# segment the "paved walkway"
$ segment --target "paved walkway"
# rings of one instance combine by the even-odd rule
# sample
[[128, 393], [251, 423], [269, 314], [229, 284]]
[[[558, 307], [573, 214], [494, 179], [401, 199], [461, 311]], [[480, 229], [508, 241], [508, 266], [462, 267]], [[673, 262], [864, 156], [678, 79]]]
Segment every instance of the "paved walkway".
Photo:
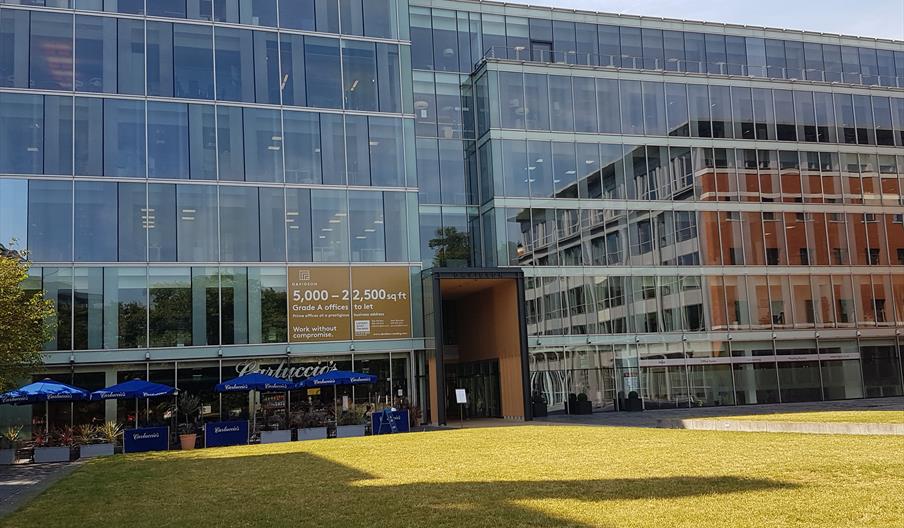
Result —
[[566, 424], [658, 428], [677, 420], [688, 420], [700, 418], [711, 418], [781, 413], [835, 411], [879, 410], [904, 411], [904, 398], [891, 398], [851, 400], [827, 402], [817, 402], [698, 408], [688, 409], [649, 410], [642, 412], [596, 412], [591, 415], [571, 415], [559, 414], [536, 419], [537, 422], [548, 422]]
[[80, 464], [74, 463], [34, 464], [18, 464], [10, 466], [0, 466], [0, 519], [10, 514], [38, 495], [58, 480], [73, 471]]

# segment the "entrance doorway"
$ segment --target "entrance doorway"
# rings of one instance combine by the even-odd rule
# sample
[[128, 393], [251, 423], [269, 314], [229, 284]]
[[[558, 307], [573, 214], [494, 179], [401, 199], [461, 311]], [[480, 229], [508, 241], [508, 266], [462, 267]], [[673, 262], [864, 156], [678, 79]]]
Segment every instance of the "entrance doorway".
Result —
[[460, 412], [455, 396], [455, 389], [465, 389], [467, 395], [466, 418], [503, 418], [517, 420], [529, 420], [526, 324], [524, 317], [524, 280], [521, 270], [495, 269], [439, 269], [426, 272], [426, 287], [431, 288], [433, 295], [434, 349], [428, 361], [430, 393], [430, 421], [435, 424], [446, 424], [446, 417], [457, 419]]

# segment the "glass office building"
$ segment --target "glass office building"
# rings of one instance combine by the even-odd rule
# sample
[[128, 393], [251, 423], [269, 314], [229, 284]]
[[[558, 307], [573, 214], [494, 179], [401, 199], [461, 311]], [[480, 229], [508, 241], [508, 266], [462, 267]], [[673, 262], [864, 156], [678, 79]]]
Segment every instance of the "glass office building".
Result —
[[[299, 377], [334, 366], [377, 374], [381, 382], [353, 399], [391, 401], [400, 394], [422, 407], [425, 421], [443, 422], [452, 385], [478, 393], [470, 414], [530, 419], [532, 394], [544, 396], [551, 410], [561, 410], [570, 394], [586, 394], [597, 410], [615, 410], [635, 391], [646, 408], [755, 404], [903, 395], [900, 331], [904, 326], [904, 42], [460, 0], [0, 0], [0, 240], [27, 252], [33, 265], [27, 287], [42, 291], [57, 304], [57, 329], [47, 348], [47, 374], [93, 390], [138, 375], [200, 394], [215, 414], [231, 407], [209, 391], [214, 383], [252, 369]], [[297, 268], [406, 269], [410, 297], [408, 333], [394, 338], [293, 339], [293, 273]], [[495, 342], [500, 353], [476, 353], [469, 303], [481, 293], [464, 283], [480, 280], [498, 314], [512, 310], [514, 343]], [[117, 406], [98, 404], [92, 412], [114, 417]]]

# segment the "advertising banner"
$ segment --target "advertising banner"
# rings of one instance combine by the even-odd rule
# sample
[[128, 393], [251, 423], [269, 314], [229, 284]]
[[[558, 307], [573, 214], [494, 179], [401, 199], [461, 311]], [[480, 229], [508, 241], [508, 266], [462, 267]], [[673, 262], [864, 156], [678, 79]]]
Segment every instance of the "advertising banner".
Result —
[[205, 424], [205, 447], [217, 447], [239, 445], [245, 445], [249, 443], [249, 425], [247, 421], [231, 421], [227, 422], [210, 422]]
[[364, 266], [349, 267], [345, 266], [303, 267], [289, 267], [289, 285], [290, 307], [289, 313], [290, 343], [296, 343], [351, 340], [353, 334], [356, 339], [402, 339], [411, 337], [410, 277], [408, 267]]
[[377, 412], [372, 415], [372, 434], [376, 435], [381, 434], [386, 434], [410, 432], [409, 414], [408, 410], [398, 410], [389, 412]]
[[123, 452], [130, 453], [169, 450], [169, 427], [154, 427], [152, 428], [142, 428], [125, 430], [123, 434]]
[[405, 267], [353, 267], [351, 275], [352, 287], [352, 317], [355, 339], [403, 339], [411, 336], [411, 316], [409, 270]]
[[351, 336], [350, 316], [349, 267], [290, 267], [288, 273], [290, 307], [289, 315], [290, 343], [350, 340]]

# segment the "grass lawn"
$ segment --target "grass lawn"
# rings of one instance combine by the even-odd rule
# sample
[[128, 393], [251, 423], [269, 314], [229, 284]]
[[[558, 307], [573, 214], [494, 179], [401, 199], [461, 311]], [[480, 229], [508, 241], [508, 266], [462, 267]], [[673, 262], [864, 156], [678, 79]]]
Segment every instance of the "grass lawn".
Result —
[[868, 437], [561, 426], [516, 426], [385, 436], [115, 457], [88, 462], [0, 525], [25, 528], [43, 527], [301, 527], [444, 526], [453, 527], [597, 526], [610, 527], [896, 527], [904, 521], [904, 437]]
[[894, 424], [904, 424], [904, 410], [898, 411], [870, 411], [836, 411], [792, 413], [760, 414], [740, 416], [728, 416], [712, 419], [735, 421], [761, 421], [823, 423], [871, 423]]

